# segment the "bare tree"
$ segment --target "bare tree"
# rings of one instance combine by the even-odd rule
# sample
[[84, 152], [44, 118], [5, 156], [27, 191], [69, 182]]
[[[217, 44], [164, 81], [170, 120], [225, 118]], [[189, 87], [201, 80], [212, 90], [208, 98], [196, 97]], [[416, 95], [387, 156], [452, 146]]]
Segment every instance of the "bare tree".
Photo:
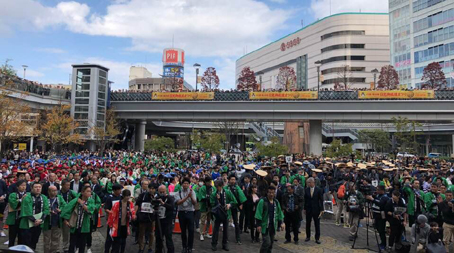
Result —
[[219, 130], [219, 132], [225, 135], [226, 139], [226, 141], [228, 145], [227, 149], [229, 149], [231, 145], [230, 144], [230, 140], [232, 135], [238, 134], [239, 130], [239, 126], [240, 126], [239, 122], [223, 121], [219, 121], [221, 122], [216, 122], [215, 125]]
[[346, 90], [350, 88], [350, 79], [352, 76], [352, 74], [351, 69], [349, 65], [343, 65], [339, 70], [337, 73], [338, 77], [338, 82], [335, 83], [335, 87], [334, 88], [338, 90]]

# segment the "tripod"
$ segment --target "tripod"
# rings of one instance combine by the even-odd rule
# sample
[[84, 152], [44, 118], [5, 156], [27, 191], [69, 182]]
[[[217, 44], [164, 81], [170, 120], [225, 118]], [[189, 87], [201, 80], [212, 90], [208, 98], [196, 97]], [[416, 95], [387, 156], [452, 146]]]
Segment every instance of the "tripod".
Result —
[[[376, 251], [370, 248], [369, 243], [369, 230], [370, 222], [369, 220], [372, 214], [371, 207], [371, 203], [369, 202], [367, 202], [365, 208], [365, 213], [364, 217], [366, 220], [366, 239], [367, 247], [365, 248], [355, 248], [358, 249], [365, 249], [376, 252]], [[357, 237], [358, 239], [358, 234], [360, 222], [361, 219], [358, 219], [357, 229], [354, 236], [354, 240], [351, 248], [354, 249], [355, 247]], [[380, 253], [381, 253], [381, 251], [378, 240], [377, 231], [374, 225], [371, 226], [374, 228], [375, 237], [377, 245], [378, 251]]]

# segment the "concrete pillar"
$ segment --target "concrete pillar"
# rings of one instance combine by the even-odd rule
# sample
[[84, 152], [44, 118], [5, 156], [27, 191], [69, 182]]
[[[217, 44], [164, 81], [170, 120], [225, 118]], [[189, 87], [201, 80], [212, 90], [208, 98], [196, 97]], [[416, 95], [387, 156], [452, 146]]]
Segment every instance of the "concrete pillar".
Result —
[[143, 152], [144, 151], [145, 133], [146, 125], [146, 121], [144, 120], [136, 124], [135, 139], [135, 150]]
[[31, 154], [33, 152], [34, 138], [32, 135], [30, 142], [30, 146], [29, 151]]
[[91, 140], [90, 140], [88, 141], [87, 142], [88, 150], [92, 152], [95, 152], [96, 150], [96, 145], [95, 141]]
[[430, 143], [430, 139], [428, 135], [426, 137], [425, 150], [426, 148], [426, 154], [428, 157], [429, 152], [430, 154], [430, 149], [429, 147]]
[[309, 133], [310, 137], [310, 145], [309, 143], [310, 154], [317, 156], [321, 156], [322, 154], [322, 121], [320, 120], [311, 120], [309, 121], [310, 129]]

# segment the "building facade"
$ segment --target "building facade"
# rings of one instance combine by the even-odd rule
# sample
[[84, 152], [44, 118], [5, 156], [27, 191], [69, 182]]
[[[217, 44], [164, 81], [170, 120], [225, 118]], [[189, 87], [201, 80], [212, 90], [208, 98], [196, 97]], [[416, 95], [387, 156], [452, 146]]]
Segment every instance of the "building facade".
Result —
[[[134, 79], [129, 81], [129, 90], [138, 91], [151, 92], [156, 91], [154, 92], [163, 91], [161, 92], [169, 91], [173, 91], [174, 85], [172, 85], [176, 82], [178, 82], [178, 78], [166, 77], [162, 78], [144, 78]], [[183, 81], [183, 86], [182, 91], [188, 91], [193, 90], [192, 86], [188, 83], [185, 81]]]
[[454, 0], [390, 0], [389, 3], [391, 62], [398, 72], [401, 86], [406, 88], [415, 87], [420, 87], [423, 83], [421, 80], [424, 68], [429, 64], [433, 62], [440, 62], [447, 80], [447, 87], [451, 88], [454, 87], [454, 73], [453, 69], [454, 59]]
[[372, 70], [389, 64], [390, 53], [389, 48], [389, 18], [387, 13], [341, 13], [324, 18], [280, 39], [239, 58], [236, 63], [236, 81], [244, 67], [249, 67], [255, 72], [261, 89], [288, 89], [288, 82], [284, 88], [278, 80], [279, 68], [286, 66], [293, 68], [296, 75], [296, 81], [290, 85], [292, 89], [313, 89], [318, 87], [318, 65], [320, 69], [321, 78], [320, 89], [332, 88], [337, 84], [351, 88], [369, 88], [374, 80]]
[[132, 66], [130, 67], [129, 76], [129, 81], [132, 80], [140, 78], [152, 78], [152, 74], [151, 72], [147, 70], [147, 68], [139, 66]]

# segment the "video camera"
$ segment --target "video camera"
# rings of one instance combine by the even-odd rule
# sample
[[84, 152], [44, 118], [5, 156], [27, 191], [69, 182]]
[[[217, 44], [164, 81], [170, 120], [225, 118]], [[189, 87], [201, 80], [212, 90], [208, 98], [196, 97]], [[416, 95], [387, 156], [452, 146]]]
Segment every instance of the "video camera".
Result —
[[360, 184], [359, 189], [360, 192], [365, 196], [373, 195], [374, 194], [373, 189], [371, 184], [363, 185], [365, 184]]

